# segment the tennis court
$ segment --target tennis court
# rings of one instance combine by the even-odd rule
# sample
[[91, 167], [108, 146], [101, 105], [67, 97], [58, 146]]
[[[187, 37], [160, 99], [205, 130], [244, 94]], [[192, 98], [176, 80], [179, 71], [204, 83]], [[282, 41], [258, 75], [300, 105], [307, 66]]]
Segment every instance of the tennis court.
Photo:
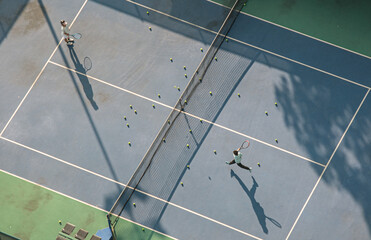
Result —
[[[25, 1], [9, 3], [0, 2], [0, 6], [6, 6], [8, 12], [0, 11], [2, 31], [0, 43], [1, 62], [0, 147], [0, 164], [2, 188], [0, 214], [10, 217], [0, 220], [0, 231], [21, 239], [56, 239], [65, 223], [70, 222], [77, 226], [71, 237], [81, 228], [89, 231], [88, 239], [99, 230], [110, 227], [116, 239], [370, 239], [370, 195], [371, 113], [370, 91], [371, 59], [366, 48], [359, 44], [349, 51], [345, 36], [341, 47], [295, 31], [249, 14], [258, 9], [256, 2], [228, 1], [220, 3], [209, 1], [148, 1], [88, 0], [56, 2], [51, 0]], [[59, 22], [62, 18], [72, 25], [71, 31], [83, 34], [72, 46], [67, 46], [61, 39]], [[232, 152], [248, 139], [251, 145], [242, 151], [242, 163], [252, 168], [252, 172], [224, 162], [232, 160]]]

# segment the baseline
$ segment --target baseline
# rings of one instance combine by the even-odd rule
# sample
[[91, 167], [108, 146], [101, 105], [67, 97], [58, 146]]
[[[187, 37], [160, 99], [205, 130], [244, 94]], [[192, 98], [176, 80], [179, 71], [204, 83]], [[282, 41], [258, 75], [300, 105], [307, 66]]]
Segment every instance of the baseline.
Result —
[[301, 216], [308, 203], [317, 187], [327, 169], [332, 160], [332, 159], [343, 140], [350, 127], [358, 113], [368, 95], [370, 91], [370, 88], [365, 95], [353, 117], [347, 127], [338, 143], [333, 152], [330, 158], [322, 172], [317, 181], [301, 210], [292, 227], [286, 238], [286, 240], [288, 240], [292, 232]]

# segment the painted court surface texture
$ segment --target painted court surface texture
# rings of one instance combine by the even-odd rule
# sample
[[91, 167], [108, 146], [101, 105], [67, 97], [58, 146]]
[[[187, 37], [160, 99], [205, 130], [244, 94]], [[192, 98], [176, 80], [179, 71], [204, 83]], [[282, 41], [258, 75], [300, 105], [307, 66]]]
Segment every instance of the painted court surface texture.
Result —
[[[172, 162], [186, 157], [187, 162], [180, 171], [166, 164], [155, 166], [142, 180], [122, 214], [118, 239], [371, 239], [371, 159], [371, 105], [370, 94], [371, 80], [370, 15], [371, 3], [359, 1], [352, 5], [339, 0], [322, 7], [320, 1], [280, 1], [249, 1], [243, 9], [210, 66], [206, 76], [214, 80], [199, 86], [178, 118], [181, 125], [174, 125], [175, 133], [166, 144], [177, 151], [159, 157]], [[67, 221], [77, 226], [74, 235], [80, 227], [89, 232], [88, 239], [100, 229], [108, 227], [106, 215], [138, 166], [209, 47], [228, 13], [232, 1], [216, 2], [196, 0], [155, 1], [145, 0], [128, 1], [78, 0], [55, 1], [49, 0], [31, 0], [3, 1], [0, 7], [0, 231], [21, 239], [55, 239]], [[62, 18], [72, 24], [71, 32], [81, 32], [83, 36], [70, 48], [61, 39], [59, 22]], [[232, 159], [232, 152], [247, 138], [251, 147], [241, 151], [243, 164], [252, 167], [251, 173], [234, 165], [229, 166], [224, 163]], [[178, 171], [176, 178], [154, 183], [150, 178], [156, 174], [165, 176]], [[87, 61], [91, 61], [91, 68], [87, 68]]]

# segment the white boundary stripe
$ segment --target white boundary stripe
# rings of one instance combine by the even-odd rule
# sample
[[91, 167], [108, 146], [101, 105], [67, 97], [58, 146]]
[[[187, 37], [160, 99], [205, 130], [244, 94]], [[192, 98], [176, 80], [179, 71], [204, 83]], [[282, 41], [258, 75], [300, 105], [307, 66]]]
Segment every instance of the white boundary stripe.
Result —
[[[270, 21], [264, 19], [250, 14], [245, 12], [241, 11], [241, 14], [243, 14], [259, 20], [276, 26], [290, 31], [304, 36], [324, 43], [343, 50], [347, 51], [365, 58], [371, 59], [371, 57], [355, 51], [348, 49], [332, 43], [326, 41], [312, 36], [306, 34], [298, 31]], [[207, 1], [226, 8], [230, 9], [230, 8], [222, 4], [215, 2], [211, 0], [205, 0]]]
[[[9, 175], [29, 183], [37, 186], [44, 189], [60, 195], [88, 206], [106, 213], [107, 215], [108, 213], [108, 211], [83, 201], [75, 198], [73, 197], [57, 191], [47, 187], [34, 182], [6, 171], [1, 169], [0, 168], [0, 172], [2, 172]], [[141, 224], [126, 218], [119, 216], [120, 218], [124, 220], [132, 223], [137, 225], [148, 229], [152, 231], [157, 233], [175, 240], [178, 240], [175, 238], [158, 231]]]
[[258, 240], [262, 240], [262, 239], [251, 234], [247, 233], [243, 231], [228, 225], [216, 220], [201, 214], [186, 208], [171, 202], [169, 202], [165, 200], [150, 194], [137, 189], [135, 191], [146, 195], [151, 197], [155, 199], [183, 210], [187, 212], [191, 213], [205, 219], [220, 225], [235, 231], [240, 233]]
[[310, 159], [289, 151], [284, 149], [265, 142], [263, 141], [248, 135], [239, 132], [221, 125], [211, 121], [203, 119], [187, 112], [181, 111], [177, 109], [165, 104], [144, 96], [128, 90], [117, 86], [86, 74], [84, 74], [75, 70], [54, 62], [53, 61], [49, 61], [50, 63], [62, 68], [84, 76], [99, 82], [125, 92], [129, 93], [146, 100], [152, 102], [170, 109], [173, 110], [179, 111], [189, 116], [216, 126], [244, 137], [252, 139], [255, 141], [265, 145], [276, 149], [286, 153], [302, 159], [320, 166], [325, 167], [325, 165]]
[[173, 16], [155, 9], [151, 8], [139, 3], [131, 1], [132, 0], [125, 0], [128, 2], [146, 9], [160, 14], [176, 20], [187, 24], [195, 27], [212, 33], [217, 34], [217, 32], [203, 27], [192, 23], [179, 18]]
[[85, 0], [85, 1], [82, 6], [79, 10], [72, 22], [71, 22], [70, 27], [71, 29], [73, 25], [76, 20], [80, 14], [82, 10], [85, 6], [87, 4], [88, 0]]
[[[63, 38], [61, 38], [61, 39], [48, 59], [44, 65], [34, 81], [29, 89], [26, 93], [25, 95], [7, 123], [6, 124], [2, 131], [1, 130], [0, 136], [2, 136], [5, 131], [12, 120], [20, 108], [31, 91], [42, 74], [50, 60], [54, 55], [63, 40]], [[80, 13], [82, 9], [86, 4], [88, 0], [85, 0], [84, 4], [82, 6], [78, 12], [74, 19], [70, 25], [71, 28], [73, 24], [77, 18]]]
[[[370, 89], [371, 87], [367, 86], [337, 75], [320, 69], [300, 62], [292, 59], [264, 49], [247, 43], [234, 38], [228, 36], [228, 39], [233, 40], [242, 44], [273, 55], [284, 59], [295, 63], [309, 68], [326, 74], [337, 78], [342, 80], [362, 87], [368, 89]], [[217, 34], [217, 32], [210, 30], [198, 25], [189, 22], [172, 16], [152, 8], [146, 7], [145, 5], [139, 4], [130, 0], [126, 0], [126, 1], [138, 6], [145, 8], [163, 15], [177, 20], [182, 22], [196, 27], [212, 33]], [[220, 5], [226, 8], [229, 8], [225, 6], [214, 2], [212, 2], [218, 5]], [[339, 46], [333, 45], [337, 48]], [[205, 0], [209, 2], [211, 1], [209, 0]], [[296, 33], [300, 34], [302, 33], [298, 32]], [[357, 54], [361, 56], [363, 56], [358, 53]], [[287, 30], [294, 31], [290, 29], [289, 29]], [[320, 40], [313, 38], [314, 39], [320, 41]], [[271, 22], [267, 21], [265, 21], [269, 23]], [[278, 25], [276, 25], [280, 27], [282, 26]], [[312, 37], [308, 36], [306, 36], [310, 38]], [[274, 26], [274, 23], [270, 23], [273, 24]], [[220, 34], [223, 36], [225, 35]], [[328, 42], [323, 42], [326, 43]], [[343, 49], [346, 50], [348, 49]]]
[[273, 145], [253, 137], [236, 131], [232, 129], [228, 128], [216, 123], [203, 119], [200, 118], [196, 116], [186, 112], [181, 112], [190, 116], [201, 120], [210, 124], [212, 124], [216, 126], [226, 130], [242, 136], [248, 138], [265, 145], [276, 149], [286, 153], [302, 159], [312, 163], [320, 166], [325, 167], [325, 165], [317, 162], [310, 159], [294, 153], [289, 151]]
[[0, 136], [2, 136], [4, 132], [7, 128], [10, 123], [27, 97], [31, 91], [41, 75], [45, 69], [49, 61], [52, 57], [58, 48], [61, 43], [63, 39], [61, 39], [48, 59], [39, 73], [31, 86], [19, 104], [9, 120], [3, 129], [0, 134]]
[[75, 70], [62, 65], [54, 62], [52, 61], [50, 61], [48, 62], [59, 67], [75, 73], [89, 78], [106, 85], [110, 86], [119, 90], [123, 91], [141, 98], [155, 103], [162, 106], [172, 109], [174, 109], [173, 108], [165, 104], [149, 98], [131, 91], [117, 86], [94, 77], [86, 74], [84, 74]]
[[278, 54], [264, 49], [247, 43], [231, 37], [227, 37], [231, 40], [233, 40], [240, 43], [256, 49], [270, 54], [278, 57], [295, 63], [314, 70], [331, 76], [339, 79], [353, 84], [367, 89], [370, 89], [370, 87], [359, 83], [348, 79], [337, 75], [320, 69], [306, 64], [292, 59]]
[[8, 139], [4, 137], [0, 137], [0, 139], [2, 139], [9, 142], [24, 148], [42, 155], [55, 160], [59, 162], [63, 163], [70, 166], [88, 173], [104, 179], [113, 183], [121, 185], [125, 187], [125, 184], [119, 182], [115, 180], [109, 178], [97, 173], [84, 168], [74, 164], [70, 163], [69, 162], [53, 156], [51, 155], [40, 151], [25, 145], [17, 142], [13, 140]]
[[[120, 185], [125, 186], [125, 184], [116, 181], [102, 175], [89, 170], [83, 168], [74, 164], [68, 163], [70, 162], [65, 161], [53, 156], [37, 150], [9, 139], [2, 137], [0, 137], [0, 139], [2, 139], [9, 142], [29, 150], [57, 161], [78, 169], [96, 176], [106, 180]], [[146, 192], [138, 190], [134, 190], [140, 193], [173, 206], [180, 209], [208, 220], [225, 227], [256, 239], [261, 240], [261, 239], [255, 236], [238, 229], [211, 218], [196, 212], [173, 203], [160, 198]], [[48, 188], [38, 184], [34, 183], [34, 184], [52, 191], [55, 191]], [[85, 203], [81, 201], [74, 198], [73, 199], [75, 200], [83, 203]], [[30, 181], [20, 177], [18, 177], [26, 181]], [[93, 205], [86, 203], [85, 204], [95, 207]], [[60, 194], [64, 195], [68, 197], [70, 197], [66, 195], [61, 193]], [[133, 189], [132, 187], [128, 186], [129, 188]], [[108, 211], [102, 210], [104, 211], [108, 213]], [[0, 171], [4, 171], [2, 170], [0, 169]]]
[[324, 174], [327, 169], [339, 147], [342, 142], [342, 141], [350, 127], [359, 111], [368, 95], [370, 91], [370, 88], [365, 95], [363, 99], [360, 104], [351, 120], [342, 136], [332, 154], [329, 159], [329, 160], [318, 179], [310, 194], [300, 212], [293, 225], [286, 238], [286, 240], [288, 240], [290, 236], [298, 221], [307, 205], [313, 194], [322, 178]]

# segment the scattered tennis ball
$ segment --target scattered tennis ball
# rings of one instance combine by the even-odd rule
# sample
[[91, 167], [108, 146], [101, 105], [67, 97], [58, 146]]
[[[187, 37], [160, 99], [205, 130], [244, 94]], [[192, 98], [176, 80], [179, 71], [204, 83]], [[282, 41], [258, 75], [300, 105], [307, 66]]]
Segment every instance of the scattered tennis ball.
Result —
[[218, 153], [216, 151], [216, 150], [213, 150], [214, 154]]
[[240, 97], [240, 93], [236, 94], [239, 96], [237, 97]]
[[200, 51], [203, 52], [203, 48], [200, 48]]
[[226, 38], [225, 41], [228, 42], [228, 38]]
[[149, 30], [152, 31], [152, 29], [153, 28], [149, 27]]
[[276, 101], [275, 104], [276, 108], [278, 105]]
[[190, 134], [192, 131], [190, 128], [189, 130]]
[[136, 203], [133, 203], [133, 206], [136, 206]]
[[167, 120], [168, 124], [170, 124], [170, 120]]
[[166, 142], [166, 139], [165, 138], [161, 139], [164, 141], [162, 142]]
[[134, 110], [134, 113], [137, 114], [137, 112], [138, 111]]
[[212, 95], [212, 92], [210, 90], [209, 94]]
[[142, 231], [145, 231], [144, 227], [143, 229], [142, 227]]
[[268, 113], [269, 112], [265, 111], [265, 114], [268, 115]]
[[187, 74], [183, 75], [186, 77], [184, 78], [187, 78]]
[[203, 121], [201, 118], [200, 120], [201, 124]]
[[126, 116], [124, 116], [124, 120], [127, 120]]
[[184, 103], [187, 104], [187, 100], [185, 100]]
[[177, 91], [180, 91], [180, 87], [176, 88], [179, 90]]
[[131, 142], [128, 142], [128, 145], [131, 146]]
[[278, 143], [278, 139], [275, 139], [275, 142]]
[[170, 58], [170, 61], [173, 62], [173, 60], [174, 59]]
[[129, 124], [127, 122], [126, 126], [129, 127]]
[[182, 67], [185, 69], [183, 70], [186, 70], [186, 66]]
[[149, 11], [147, 11], [146, 14], [149, 15]]
[[184, 185], [183, 182], [181, 182], [179, 183], [183, 186]]
[[185, 145], [188, 147], [186, 148], [189, 148], [189, 144]]
[[132, 109], [134, 107], [131, 105], [128, 106]]
[[190, 167], [190, 165], [187, 165], [188, 170]]
[[60, 224], [62, 224], [62, 221], [60, 220], [57, 222]]
[[216, 60], [214, 61], [217, 61], [217, 57], [213, 58]]
[[155, 106], [156, 105], [152, 104], [152, 107], [155, 108]]
[[260, 163], [258, 161], [257, 165], [260, 167]]
[[202, 78], [199, 78], [200, 83], [202, 80]]

